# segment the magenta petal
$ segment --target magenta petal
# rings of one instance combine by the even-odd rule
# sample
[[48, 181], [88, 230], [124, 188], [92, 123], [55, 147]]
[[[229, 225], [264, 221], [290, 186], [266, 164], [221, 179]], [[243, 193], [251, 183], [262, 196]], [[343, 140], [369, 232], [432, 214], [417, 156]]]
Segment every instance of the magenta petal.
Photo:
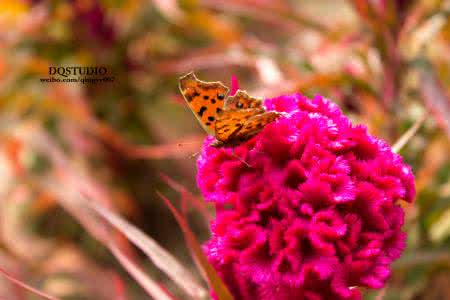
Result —
[[232, 75], [231, 78], [231, 83], [230, 96], [236, 95], [235, 94], [239, 88], [239, 83], [237, 77], [234, 75]]

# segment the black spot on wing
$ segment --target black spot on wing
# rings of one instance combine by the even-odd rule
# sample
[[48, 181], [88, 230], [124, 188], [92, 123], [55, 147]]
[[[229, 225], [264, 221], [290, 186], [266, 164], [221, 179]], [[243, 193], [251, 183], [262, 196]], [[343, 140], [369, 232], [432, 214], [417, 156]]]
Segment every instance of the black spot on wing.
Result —
[[212, 116], [210, 116], [209, 115], [208, 120], [212, 122], [213, 121], [216, 119]]
[[204, 100], [208, 100], [209, 98], [209, 96], [208, 95], [204, 95], [203, 98]]
[[219, 107], [217, 108], [216, 109], [216, 113], [219, 113], [223, 110]]
[[219, 100], [224, 100], [225, 96], [224, 94], [218, 94], [217, 97]]
[[216, 102], [217, 101], [213, 98], [212, 100], [211, 98], [211, 103], [215, 104]]
[[202, 106], [198, 112], [198, 114], [200, 117], [204, 115], [203, 114], [207, 109], [207, 107], [203, 106]]

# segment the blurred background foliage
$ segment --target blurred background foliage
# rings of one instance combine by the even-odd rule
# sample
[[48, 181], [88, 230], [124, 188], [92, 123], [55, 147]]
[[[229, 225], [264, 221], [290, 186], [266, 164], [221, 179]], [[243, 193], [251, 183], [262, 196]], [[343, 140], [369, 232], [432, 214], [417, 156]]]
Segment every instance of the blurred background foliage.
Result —
[[[200, 282], [199, 275], [179, 227], [157, 192], [167, 196], [189, 221], [200, 241], [208, 238], [208, 224], [212, 211], [199, 197], [195, 184], [195, 159], [191, 157], [200, 147], [205, 135], [181, 98], [177, 86], [178, 77], [194, 69], [202, 80], [220, 80], [229, 85], [231, 75], [236, 75], [242, 88], [258, 96], [271, 97], [286, 93], [300, 92], [309, 96], [319, 93], [334, 100], [355, 123], [367, 124], [370, 132], [393, 144], [412, 126], [421, 127], [400, 151], [416, 174], [417, 196], [415, 205], [404, 205], [406, 212], [405, 230], [409, 234], [407, 251], [393, 266], [393, 275], [384, 290], [365, 292], [367, 299], [450, 299], [450, 1], [446, 0], [305, 0], [301, 1], [237, 0], [129, 0], [24, 1], [2, 0], [0, 4], [0, 270], [0, 299], [38, 299], [36, 295], [20, 285], [26, 283], [60, 299], [146, 299], [158, 291], [179, 299], [204, 298], [204, 291], [194, 296], [158, 264], [169, 263], [163, 255], [152, 261], [133, 245], [127, 230], [113, 230], [103, 215], [89, 205], [100, 205], [125, 218], [159, 243], [185, 265], [192, 280]], [[49, 66], [106, 66], [113, 83], [42, 83], [39, 78], [48, 78]]]

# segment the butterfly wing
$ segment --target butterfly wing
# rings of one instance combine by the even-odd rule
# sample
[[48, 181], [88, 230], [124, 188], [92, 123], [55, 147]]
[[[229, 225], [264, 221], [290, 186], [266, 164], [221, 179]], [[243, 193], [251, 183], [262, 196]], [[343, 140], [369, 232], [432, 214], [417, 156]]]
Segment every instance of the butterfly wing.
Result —
[[256, 115], [255, 115], [245, 121], [245, 123], [234, 133], [232, 138], [236, 140], [246, 140], [252, 137], [257, 134], [268, 124], [272, 122], [278, 118], [282, 114], [275, 111], [269, 111]]
[[217, 116], [223, 109], [225, 100], [228, 94], [229, 90], [228, 88], [220, 82], [205, 82], [197, 79], [194, 73], [191, 72], [179, 79], [179, 87], [181, 92], [189, 107], [196, 117], [205, 131], [209, 134], [214, 134]]
[[215, 135], [217, 140], [221, 142], [226, 143], [230, 141], [233, 137], [235, 133], [239, 131], [249, 119], [253, 116], [264, 112], [264, 109], [242, 109], [240, 110], [225, 110], [218, 114], [216, 123], [215, 124]]
[[227, 98], [224, 105], [224, 109], [232, 109], [236, 110], [239, 109], [258, 108], [262, 108], [262, 100], [259, 98], [253, 97], [248, 95], [246, 91], [238, 90], [234, 95]]
[[249, 96], [245, 91], [240, 90], [233, 96], [227, 98], [229, 89], [220, 82], [205, 82], [197, 79], [192, 72], [180, 78], [179, 83], [180, 90], [189, 107], [207, 133], [215, 135], [217, 142], [217, 146], [221, 146], [246, 140], [261, 131], [263, 127], [275, 119], [282, 114], [272, 111], [266, 113], [263, 107], [261, 99]]

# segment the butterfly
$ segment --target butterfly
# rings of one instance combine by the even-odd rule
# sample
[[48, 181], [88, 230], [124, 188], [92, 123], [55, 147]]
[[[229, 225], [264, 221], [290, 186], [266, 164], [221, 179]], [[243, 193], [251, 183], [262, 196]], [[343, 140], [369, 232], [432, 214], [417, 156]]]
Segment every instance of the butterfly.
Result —
[[207, 82], [199, 80], [192, 71], [179, 79], [179, 87], [182, 94], [188, 105], [206, 132], [211, 135], [214, 135], [216, 140], [210, 145], [214, 147], [235, 146], [249, 139], [259, 133], [265, 126], [278, 118], [282, 114], [275, 111], [265, 111], [262, 100], [248, 95], [246, 91], [239, 90], [232, 96], [228, 96], [230, 89], [220, 82]]

